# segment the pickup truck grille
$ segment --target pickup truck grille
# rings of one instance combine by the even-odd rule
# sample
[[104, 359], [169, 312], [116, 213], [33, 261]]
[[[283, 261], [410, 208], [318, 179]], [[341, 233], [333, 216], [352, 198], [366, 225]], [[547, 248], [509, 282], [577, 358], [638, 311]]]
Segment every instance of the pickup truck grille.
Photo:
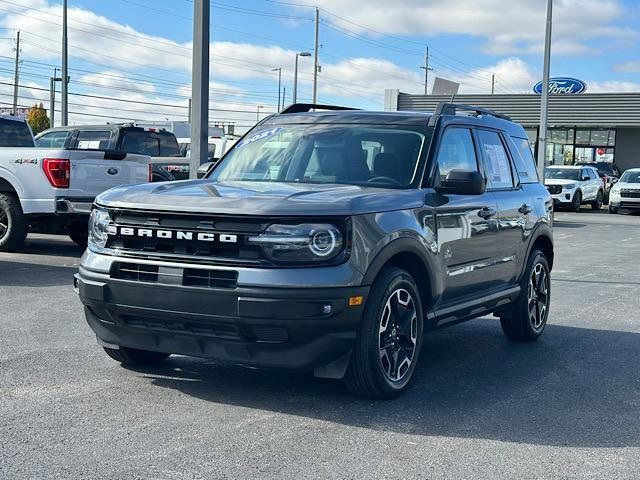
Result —
[[630, 198], [640, 198], [640, 190], [623, 190], [625, 189], [621, 190], [621, 197]]
[[[167, 213], [135, 212], [116, 210], [111, 212], [114, 230], [109, 236], [106, 247], [117, 250], [119, 254], [138, 257], [202, 263], [208, 260], [217, 263], [261, 264], [265, 261], [258, 246], [248, 243], [247, 238], [262, 232], [271, 222], [264, 219], [246, 219]], [[139, 273], [142, 281], [148, 273], [143, 271]], [[204, 279], [192, 281], [206, 283]]]

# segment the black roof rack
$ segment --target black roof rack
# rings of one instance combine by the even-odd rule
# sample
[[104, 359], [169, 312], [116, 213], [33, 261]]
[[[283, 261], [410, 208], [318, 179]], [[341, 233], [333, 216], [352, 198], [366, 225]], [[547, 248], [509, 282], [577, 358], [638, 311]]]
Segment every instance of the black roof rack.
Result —
[[353, 110], [359, 110], [359, 109], [348, 107], [333, 105], [327, 105], [307, 103], [296, 103], [290, 105], [281, 111], [280, 114], [285, 114], [306, 113], [314, 109], [319, 110], [332, 110], [336, 111]]
[[509, 121], [512, 119], [506, 115], [496, 112], [492, 110], [476, 106], [444, 102], [439, 102], [433, 115], [429, 121], [429, 125], [433, 126], [440, 115], [456, 115], [458, 110], [466, 111], [475, 113], [475, 116], [484, 115], [491, 116]]

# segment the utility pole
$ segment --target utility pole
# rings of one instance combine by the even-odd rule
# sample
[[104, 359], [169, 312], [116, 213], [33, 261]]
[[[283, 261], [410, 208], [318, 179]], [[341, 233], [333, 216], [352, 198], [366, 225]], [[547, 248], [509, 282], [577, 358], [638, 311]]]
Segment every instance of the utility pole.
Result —
[[197, 170], [202, 163], [207, 161], [208, 155], [208, 124], [209, 102], [209, 67], [210, 59], [209, 54], [210, 32], [210, 0], [194, 0], [194, 8], [192, 68], [192, 113], [191, 136], [190, 171], [189, 176], [192, 180], [197, 178]]
[[191, 125], [192, 122], [192, 98], [189, 98], [188, 103], [188, 120]]
[[542, 89], [541, 96], [540, 121], [538, 143], [537, 167], [540, 180], [544, 179], [544, 173], [546, 158], [546, 149], [548, 113], [549, 80], [550, 72], [550, 57], [551, 47], [552, 25], [552, 12], [553, 0], [548, 0], [547, 9], [544, 56]]
[[16, 50], [15, 61], [14, 83], [13, 102], [13, 115], [17, 115], [18, 97], [19, 74], [20, 52], [20, 32], [18, 29], [16, 36], [16, 45], [15, 52]]
[[272, 69], [272, 71], [277, 71], [278, 73], [278, 102], [277, 111], [280, 112], [281, 108], [280, 106], [281, 102], [281, 91], [282, 69], [283, 68], [280, 67]]
[[426, 47], [425, 61], [425, 65], [421, 67], [425, 71], [424, 88], [424, 94], [428, 96], [428, 72], [433, 70], [434, 69], [429, 67], [429, 49], [430, 48]]
[[283, 110], [285, 106], [286, 90], [286, 86], [283, 86], [282, 103], [282, 108]]
[[317, 6], [315, 9], [315, 32], [314, 55], [314, 61], [313, 84], [313, 104], [317, 104], [317, 81], [319, 66], [318, 61], [319, 39], [319, 9]]
[[491, 94], [493, 95], [495, 92], [495, 74], [492, 74], [491, 87]]
[[62, 79], [61, 94], [61, 125], [64, 126], [68, 125], [68, 46], [67, 17], [67, 0], [63, 0], [62, 38], [62, 73], [61, 75]]

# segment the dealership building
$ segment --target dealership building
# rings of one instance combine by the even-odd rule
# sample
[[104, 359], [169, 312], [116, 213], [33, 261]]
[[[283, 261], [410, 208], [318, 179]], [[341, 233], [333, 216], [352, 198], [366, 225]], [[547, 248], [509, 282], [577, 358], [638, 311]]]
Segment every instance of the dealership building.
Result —
[[[601, 161], [614, 162], [621, 171], [634, 167], [640, 167], [640, 93], [582, 93], [549, 95], [549, 105], [547, 147], [546, 157], [547, 163], [567, 165], [582, 161]], [[479, 106], [507, 115], [524, 127], [537, 156], [537, 144], [540, 114], [540, 94], [496, 94], [492, 95], [455, 95], [455, 102]], [[435, 95], [418, 95], [403, 93], [398, 90], [385, 90], [385, 111], [434, 111], [438, 103], [451, 101], [451, 96]]]

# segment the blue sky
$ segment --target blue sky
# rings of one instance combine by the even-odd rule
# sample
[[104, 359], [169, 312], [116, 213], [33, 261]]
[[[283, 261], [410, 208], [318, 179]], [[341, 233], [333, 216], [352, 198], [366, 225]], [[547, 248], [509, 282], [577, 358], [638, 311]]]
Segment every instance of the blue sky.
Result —
[[[270, 0], [212, 1], [212, 119], [248, 125], [255, 121], [258, 104], [264, 114], [274, 110], [277, 102], [277, 74], [270, 70], [281, 66], [289, 103], [295, 51], [313, 50], [313, 7], [321, 7], [319, 101], [336, 102], [381, 109], [385, 87], [411, 92], [423, 91], [424, 47], [430, 47], [431, 78], [440, 76], [461, 82], [461, 93], [490, 92], [492, 73], [496, 75], [496, 93], [528, 92], [540, 77], [546, 0], [367, 0], [274, 1]], [[91, 123], [132, 119], [185, 119], [189, 95], [192, 2], [188, 0], [69, 0], [71, 82], [73, 122]], [[640, 2], [628, 0], [555, 0], [552, 75], [577, 77], [587, 82], [589, 91], [640, 91]], [[48, 99], [48, 79], [54, 66], [60, 65], [60, 1], [48, 0], [0, 0], [0, 82], [12, 83], [12, 39], [19, 28], [22, 33], [21, 104]], [[301, 59], [299, 100], [310, 100], [312, 59]], [[11, 86], [0, 84], [0, 103], [10, 103]]]

